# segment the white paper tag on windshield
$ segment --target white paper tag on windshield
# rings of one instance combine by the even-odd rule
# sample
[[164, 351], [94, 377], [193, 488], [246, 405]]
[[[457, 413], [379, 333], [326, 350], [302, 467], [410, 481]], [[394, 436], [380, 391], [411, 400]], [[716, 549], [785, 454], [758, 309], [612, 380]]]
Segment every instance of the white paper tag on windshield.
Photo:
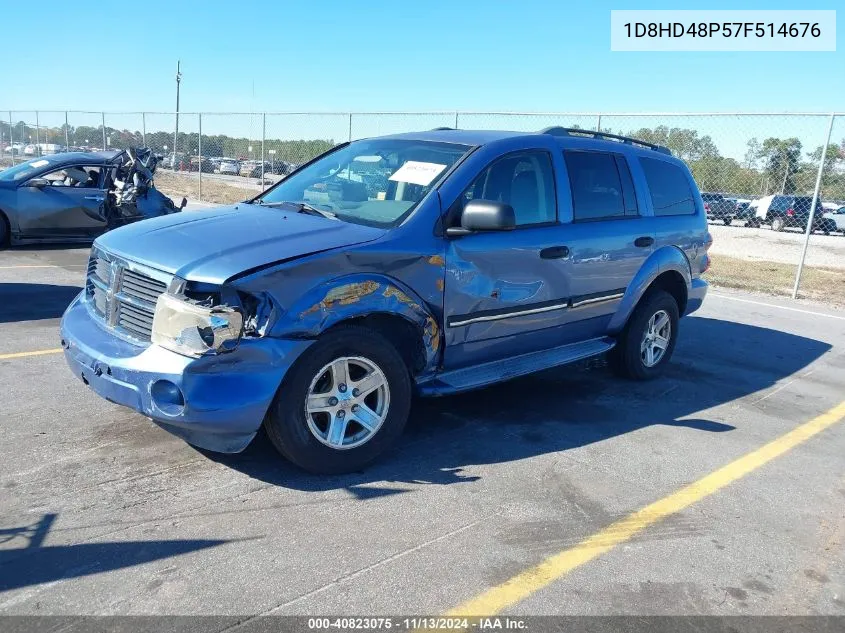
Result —
[[421, 185], [425, 186], [430, 184], [433, 180], [447, 165], [426, 162], [410, 161], [406, 161], [396, 172], [389, 177], [389, 180]]
[[43, 160], [39, 160], [29, 163], [29, 166], [35, 168], [39, 168], [49, 164], [49, 161], [45, 160], [41, 159]]

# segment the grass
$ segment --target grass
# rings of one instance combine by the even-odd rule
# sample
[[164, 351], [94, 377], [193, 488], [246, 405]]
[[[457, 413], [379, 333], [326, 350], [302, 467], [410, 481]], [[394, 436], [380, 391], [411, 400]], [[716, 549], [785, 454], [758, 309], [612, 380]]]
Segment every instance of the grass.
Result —
[[[737, 289], [777, 296], [791, 296], [797, 269], [797, 265], [763, 261], [752, 261], [720, 255], [711, 255], [711, 267], [704, 276], [712, 286]], [[845, 270], [820, 267], [812, 267], [804, 266], [798, 297], [845, 307]]]
[[[191, 200], [199, 200], [199, 185], [197, 173], [183, 174], [176, 174], [163, 170], [156, 170], [154, 181], [157, 189], [174, 200], [177, 206], [183, 196]], [[220, 204], [233, 204], [255, 196], [261, 190], [257, 187], [253, 188], [240, 187], [216, 180], [203, 178], [202, 187], [202, 201]]]

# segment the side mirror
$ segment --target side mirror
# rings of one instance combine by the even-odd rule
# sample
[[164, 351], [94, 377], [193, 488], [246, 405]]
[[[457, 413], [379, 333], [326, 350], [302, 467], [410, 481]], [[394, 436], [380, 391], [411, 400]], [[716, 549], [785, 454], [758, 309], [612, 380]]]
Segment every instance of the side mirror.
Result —
[[25, 186], [29, 187], [40, 188], [39, 189], [50, 185], [50, 181], [46, 179], [42, 178], [33, 178], [26, 182]]
[[516, 225], [515, 213], [512, 207], [508, 204], [495, 201], [481, 200], [471, 200], [465, 205], [460, 217], [461, 227], [449, 227], [446, 232], [447, 236], [456, 237], [480, 231], [505, 231], [514, 229]]

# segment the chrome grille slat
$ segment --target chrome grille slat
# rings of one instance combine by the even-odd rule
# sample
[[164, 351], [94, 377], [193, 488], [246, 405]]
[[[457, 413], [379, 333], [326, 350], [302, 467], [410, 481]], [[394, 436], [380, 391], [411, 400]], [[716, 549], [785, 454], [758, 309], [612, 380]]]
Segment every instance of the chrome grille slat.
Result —
[[120, 336], [141, 342], [150, 342], [156, 302], [159, 296], [165, 292], [169, 282], [169, 277], [151, 269], [149, 275], [143, 266], [122, 260], [96, 248], [92, 252], [87, 268], [86, 296], [93, 315]]

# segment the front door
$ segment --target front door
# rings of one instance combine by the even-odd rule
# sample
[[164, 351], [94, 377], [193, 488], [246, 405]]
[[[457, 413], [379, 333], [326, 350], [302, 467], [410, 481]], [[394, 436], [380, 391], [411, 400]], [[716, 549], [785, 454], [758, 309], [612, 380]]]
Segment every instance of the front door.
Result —
[[[454, 204], [461, 205], [474, 198], [509, 203], [514, 209], [518, 228], [511, 231], [476, 233], [447, 241], [446, 251], [445, 312], [445, 341], [444, 367], [450, 369], [553, 346], [559, 342], [562, 325], [567, 322], [567, 300], [570, 290], [566, 272], [565, 252], [561, 250], [562, 228], [557, 221], [557, 205], [551, 154], [543, 150], [525, 150], [506, 155], [485, 168]], [[450, 213], [450, 217], [458, 217], [460, 213]]]
[[48, 180], [50, 184], [36, 188], [23, 183], [17, 190], [20, 232], [23, 237], [44, 237], [67, 238], [92, 237], [100, 233], [106, 227], [105, 212], [106, 191], [103, 187], [102, 169], [98, 166], [79, 166], [65, 168], [40, 176]]

